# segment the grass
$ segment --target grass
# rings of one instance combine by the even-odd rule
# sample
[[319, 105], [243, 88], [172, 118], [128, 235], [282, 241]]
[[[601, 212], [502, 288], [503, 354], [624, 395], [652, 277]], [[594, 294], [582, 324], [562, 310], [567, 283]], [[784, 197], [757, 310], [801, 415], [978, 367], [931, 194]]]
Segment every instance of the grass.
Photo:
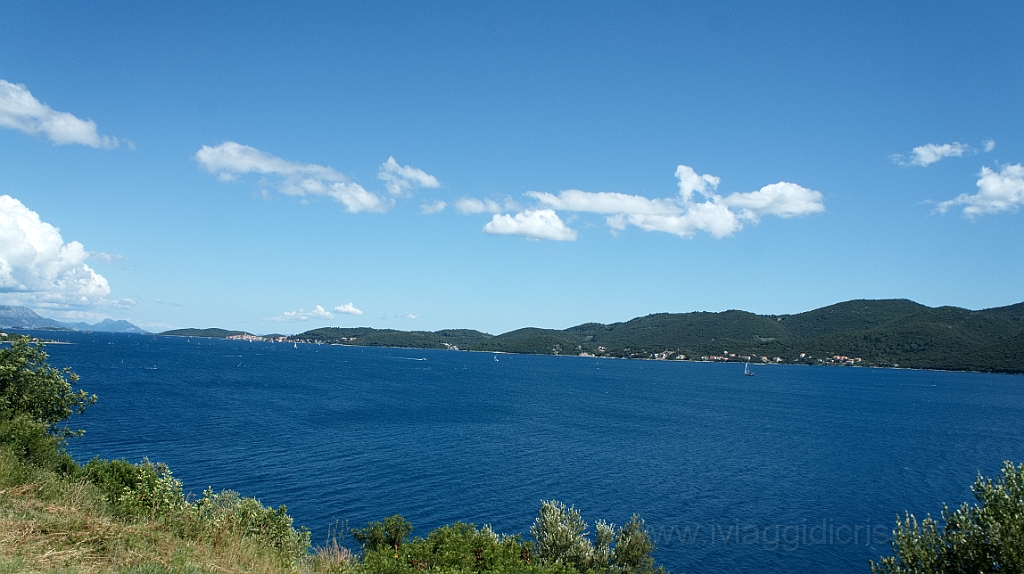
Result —
[[183, 527], [181, 516], [167, 516], [160, 518], [119, 518], [101, 488], [83, 478], [75, 478], [25, 463], [0, 446], [0, 573], [92, 574], [97, 573], [165, 574], [248, 573], [308, 573], [345, 572], [353, 562], [351, 553], [334, 542], [298, 560], [259, 540], [244, 536], [230, 529]]

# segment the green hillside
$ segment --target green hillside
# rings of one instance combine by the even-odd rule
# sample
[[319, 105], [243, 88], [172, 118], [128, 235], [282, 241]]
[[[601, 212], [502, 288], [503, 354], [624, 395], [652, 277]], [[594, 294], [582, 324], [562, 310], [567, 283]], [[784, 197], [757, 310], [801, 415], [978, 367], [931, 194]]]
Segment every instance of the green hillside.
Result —
[[420, 331], [400, 331], [388, 329], [356, 328], [338, 328], [329, 327], [311, 330], [292, 336], [290, 340], [301, 342], [315, 342], [331, 344], [347, 344], [364, 346], [397, 347], [436, 349], [449, 349], [453, 348], [464, 349], [473, 344], [479, 344], [493, 336], [478, 331], [461, 329], [432, 332]]
[[218, 338], [225, 338], [229, 336], [248, 334], [243, 331], [237, 331], [214, 328], [201, 329], [191, 328], [186, 329], [180, 329], [167, 331], [160, 333], [160, 335], [193, 337]]
[[656, 314], [612, 324], [587, 323], [563, 330], [525, 328], [494, 336], [471, 330], [421, 331], [409, 332], [390, 330], [321, 328], [292, 337], [300, 341], [362, 345], [568, 355], [587, 354], [610, 357], [704, 360], [744, 360], [820, 364], [849, 363], [860, 365], [1024, 373], [1024, 303], [998, 308], [974, 311], [953, 307], [932, 308], [907, 300], [853, 300], [794, 315], [765, 316], [737, 310], [714, 313]]

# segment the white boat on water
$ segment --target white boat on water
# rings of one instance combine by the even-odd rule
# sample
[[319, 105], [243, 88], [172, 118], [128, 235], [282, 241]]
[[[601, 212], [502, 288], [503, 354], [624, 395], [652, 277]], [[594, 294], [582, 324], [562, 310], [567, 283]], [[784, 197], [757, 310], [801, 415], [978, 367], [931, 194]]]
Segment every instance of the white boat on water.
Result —
[[744, 374], [746, 376], [754, 376], [754, 374], [749, 368], [749, 360], [748, 360], [745, 365]]

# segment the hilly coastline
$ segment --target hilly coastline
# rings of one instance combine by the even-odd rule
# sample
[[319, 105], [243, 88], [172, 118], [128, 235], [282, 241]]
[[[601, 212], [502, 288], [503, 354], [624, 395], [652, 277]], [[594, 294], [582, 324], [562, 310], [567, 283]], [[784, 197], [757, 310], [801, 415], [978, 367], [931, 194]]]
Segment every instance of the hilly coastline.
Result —
[[0, 328], [11, 329], [31, 329], [87, 331], [125, 333], [148, 333], [142, 329], [127, 321], [107, 318], [95, 324], [90, 324], [82, 322], [66, 323], [43, 317], [26, 307], [0, 305]]
[[[794, 315], [762, 315], [736, 310], [722, 312], [660, 313], [612, 324], [588, 323], [562, 330], [525, 328], [498, 335], [463, 328], [430, 332], [365, 328], [318, 328], [288, 337], [288, 341], [311, 343], [517, 353], [673, 360], [736, 361], [894, 367], [991, 372], [1024, 373], [1024, 303], [976, 311], [953, 307], [929, 307], [907, 300], [853, 300]], [[163, 332], [196, 336], [198, 329]], [[251, 336], [240, 332], [229, 332], [238, 336]]]

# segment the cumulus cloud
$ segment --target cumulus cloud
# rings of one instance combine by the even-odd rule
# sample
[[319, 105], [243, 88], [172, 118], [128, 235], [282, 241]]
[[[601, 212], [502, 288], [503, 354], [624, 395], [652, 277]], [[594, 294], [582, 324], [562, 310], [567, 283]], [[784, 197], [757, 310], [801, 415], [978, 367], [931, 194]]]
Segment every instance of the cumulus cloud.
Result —
[[984, 152], [988, 153], [994, 150], [996, 145], [994, 140], [990, 139], [983, 141], [984, 148]]
[[409, 165], [403, 166], [399, 165], [393, 157], [389, 157], [387, 161], [381, 164], [377, 178], [384, 182], [387, 190], [393, 195], [404, 195], [416, 187], [436, 188], [440, 187], [440, 183], [435, 177]]
[[697, 231], [704, 231], [719, 239], [741, 230], [744, 222], [757, 223], [761, 217], [770, 215], [785, 218], [825, 211], [821, 193], [789, 182], [780, 182], [762, 187], [757, 191], [720, 196], [714, 193], [721, 181], [718, 177], [708, 174], [698, 175], [690, 166], [680, 165], [676, 171], [679, 191], [676, 197], [652, 199], [642, 196], [609, 192], [588, 192], [568, 189], [557, 194], [530, 191], [526, 195], [535, 199], [544, 207], [551, 210], [595, 213], [608, 215], [606, 222], [613, 230], [622, 231], [630, 224], [646, 231], [660, 231], [691, 238]]
[[480, 199], [467, 197], [457, 201], [454, 206], [456, 210], [463, 214], [496, 213], [500, 213], [503, 211], [515, 211], [520, 209], [519, 204], [507, 196], [502, 203], [489, 199]]
[[107, 303], [119, 303], [106, 300], [111, 291], [107, 280], [84, 263], [90, 255], [81, 243], [74, 241], [65, 243], [58, 228], [42, 221], [37, 213], [29, 209], [18, 200], [7, 195], [0, 195], [0, 298], [12, 304], [37, 305], [56, 307], [72, 305], [77, 306]]
[[911, 153], [909, 159], [902, 154], [894, 154], [891, 158], [894, 162], [902, 165], [927, 166], [947, 157], [961, 157], [966, 153], [973, 153], [976, 151], [970, 145], [955, 142], [941, 145], [935, 144], [927, 144], [913, 148]]
[[447, 207], [447, 203], [441, 200], [437, 200], [430, 204], [422, 204], [420, 207], [421, 212], [424, 214], [434, 214], [438, 213], [442, 211]]
[[719, 200], [721, 204], [732, 209], [738, 209], [740, 217], [746, 220], [757, 222], [761, 216], [772, 215], [785, 218], [824, 211], [821, 193], [789, 182], [779, 182], [762, 187], [759, 191], [744, 193], [734, 193]]
[[232, 181], [245, 174], [252, 173], [262, 174], [276, 179], [274, 185], [280, 193], [293, 196], [326, 196], [344, 204], [349, 212], [356, 213], [363, 211], [374, 212], [386, 212], [395, 202], [391, 199], [386, 199], [368, 191], [342, 174], [329, 167], [315, 164], [306, 164], [283, 159], [254, 148], [230, 140], [217, 146], [204, 146], [195, 154], [195, 159], [203, 168], [223, 181]]
[[544, 239], [564, 241], [575, 241], [578, 235], [576, 231], [567, 227], [554, 210], [548, 209], [525, 210], [513, 216], [511, 215], [494, 214], [492, 220], [484, 226], [484, 231], [491, 234], [516, 235], [534, 239]]
[[626, 214], [665, 215], [679, 213], [680, 209], [678, 204], [672, 199], [651, 199], [641, 196], [609, 192], [588, 192], [577, 190], [565, 190], [556, 195], [545, 192], [527, 192], [527, 196], [533, 197], [546, 206], [556, 210], [611, 214]]
[[118, 263], [128, 261], [125, 256], [118, 254], [110, 254], [102, 252], [89, 252], [89, 258], [109, 263]]
[[420, 315], [412, 313], [407, 312], [403, 314], [403, 317], [407, 319], [414, 320], [419, 319]]
[[963, 213], [969, 217], [1006, 211], [1016, 211], [1024, 202], [1024, 166], [1019, 164], [1005, 166], [998, 172], [984, 166], [979, 175], [979, 180], [975, 183], [979, 189], [978, 193], [971, 195], [964, 193], [953, 199], [939, 203], [936, 208], [938, 212], [943, 213], [954, 207], [963, 205]]
[[494, 201], [489, 199], [483, 200], [472, 198], [461, 198], [455, 204], [455, 209], [463, 214], [494, 213], [498, 213], [502, 211], [501, 206]]
[[363, 315], [363, 311], [359, 310], [358, 308], [354, 307], [353, 303], [350, 302], [344, 305], [334, 307], [334, 311], [340, 313], [354, 315], [358, 316]]
[[333, 319], [334, 315], [327, 311], [321, 305], [317, 305], [314, 309], [307, 311], [301, 308], [297, 311], [287, 311], [278, 316], [265, 319], [265, 321], [282, 322], [307, 321], [313, 319]]
[[0, 79], [0, 127], [18, 130], [31, 135], [43, 134], [55, 145], [80, 144], [103, 149], [112, 149], [118, 147], [119, 143], [115, 137], [99, 135], [95, 122], [81, 119], [69, 113], [56, 111], [37, 100], [23, 84], [16, 84]]

